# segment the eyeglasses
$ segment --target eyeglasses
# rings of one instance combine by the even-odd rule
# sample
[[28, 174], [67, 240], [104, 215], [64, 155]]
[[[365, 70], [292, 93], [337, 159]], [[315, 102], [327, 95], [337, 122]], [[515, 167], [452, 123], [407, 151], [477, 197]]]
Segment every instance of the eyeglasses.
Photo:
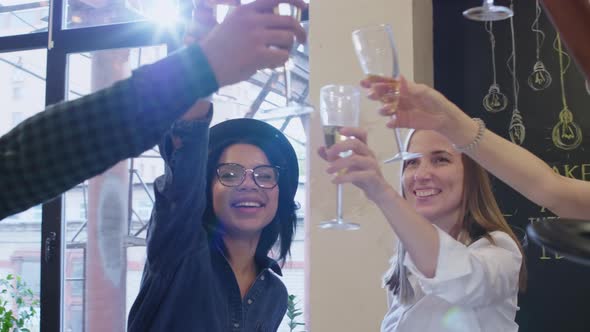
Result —
[[272, 189], [278, 184], [279, 172], [279, 166], [261, 165], [251, 169], [247, 169], [242, 165], [235, 163], [224, 163], [218, 165], [216, 171], [219, 182], [223, 185], [229, 187], [235, 187], [240, 185], [245, 181], [247, 171], [253, 173], [253, 180], [258, 187], [265, 189]]

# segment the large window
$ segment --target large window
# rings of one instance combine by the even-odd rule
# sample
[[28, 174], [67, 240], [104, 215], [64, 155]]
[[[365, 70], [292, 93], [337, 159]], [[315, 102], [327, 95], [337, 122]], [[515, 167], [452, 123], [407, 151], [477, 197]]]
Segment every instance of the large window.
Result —
[[[8, 52], [0, 53], [0, 99], [2, 107], [0, 107], [0, 134], [4, 134], [17, 125], [25, 118], [33, 115], [44, 108], [45, 96], [46, 50], [31, 50], [30, 51]], [[38, 206], [0, 221], [0, 278], [5, 279], [9, 276], [20, 277], [25, 283], [26, 287], [32, 291], [36, 299], [40, 297], [40, 286], [41, 216], [40, 211], [42, 207]], [[38, 331], [40, 317], [36, 315], [27, 325], [32, 331]], [[11, 303], [11, 309], [16, 309], [18, 305], [13, 297], [4, 294], [3, 299]], [[11, 283], [16, 286], [16, 280], [12, 279]]]
[[9, 36], [32, 33], [47, 30], [48, 25], [49, 1], [14, 0], [4, 0], [0, 2], [0, 37], [5, 36]]
[[[37, 314], [27, 325], [31, 331], [55, 332], [124, 331], [128, 312], [138, 292], [145, 259], [145, 239], [147, 226], [153, 205], [153, 183], [155, 178], [163, 173], [163, 163], [155, 146], [136, 158], [122, 162], [102, 176], [81, 183], [57, 199], [0, 221], [0, 279], [12, 275], [19, 276], [32, 291], [36, 300], [42, 300]], [[175, 9], [192, 7], [192, 0], [55, 0], [51, 1], [13, 0], [0, 0], [0, 134], [4, 134], [27, 118], [44, 109], [45, 105], [81, 97], [129, 76], [133, 69], [165, 57], [169, 51], [180, 46], [181, 28], [170, 29]], [[213, 124], [236, 117], [254, 117], [268, 122], [287, 134], [298, 155], [301, 173], [297, 199], [302, 208], [298, 212], [299, 226], [292, 249], [292, 256], [283, 269], [283, 279], [290, 293], [296, 295], [301, 307], [304, 302], [304, 227], [306, 132], [307, 116], [286, 106], [284, 74], [279, 71], [264, 70], [257, 73], [247, 81], [220, 90], [213, 97], [216, 109]], [[308, 90], [308, 50], [300, 47], [294, 54], [290, 66], [292, 77], [292, 101], [306, 106]], [[106, 203], [98, 197], [107, 187], [113, 194]], [[290, 331], [284, 318], [280, 331]], [[52, 246], [58, 252], [47, 251]]]

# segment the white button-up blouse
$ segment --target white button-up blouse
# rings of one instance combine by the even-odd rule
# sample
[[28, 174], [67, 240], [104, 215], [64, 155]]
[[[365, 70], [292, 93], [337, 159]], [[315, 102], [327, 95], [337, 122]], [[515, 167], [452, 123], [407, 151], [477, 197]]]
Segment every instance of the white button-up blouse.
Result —
[[491, 244], [488, 239], [482, 238], [467, 246], [457, 241], [437, 227], [440, 243], [439, 254], [435, 276], [427, 279], [416, 267], [407, 253], [404, 262], [410, 272], [409, 279], [416, 295], [412, 304], [400, 305], [395, 295], [388, 290], [388, 309], [381, 326], [381, 332], [507, 332], [518, 331], [518, 326], [515, 322], [515, 316], [518, 309], [517, 302], [520, 269], [522, 261], [522, 255], [515, 241], [503, 232], [497, 231], [489, 233], [496, 244]]

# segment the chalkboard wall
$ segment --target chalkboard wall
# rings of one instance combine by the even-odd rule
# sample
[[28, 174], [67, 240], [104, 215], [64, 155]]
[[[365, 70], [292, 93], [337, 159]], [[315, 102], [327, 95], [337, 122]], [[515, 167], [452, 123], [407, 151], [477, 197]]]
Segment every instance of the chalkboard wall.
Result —
[[[539, 50], [539, 57], [552, 78], [551, 84], [545, 90], [535, 91], [527, 83], [537, 59], [537, 35], [531, 28], [536, 18], [536, 2], [532, 0], [514, 0], [514, 27], [516, 51], [516, 74], [519, 87], [518, 106], [524, 128], [524, 140], [521, 145], [544, 160], [560, 174], [584, 180], [590, 180], [590, 96], [586, 89], [584, 77], [573, 62], [565, 69], [569, 57], [562, 54], [564, 91], [562, 95], [559, 54], [554, 48], [556, 32], [543, 11], [540, 16], [537, 28], [545, 33], [545, 39]], [[484, 23], [469, 21], [461, 15], [466, 8], [482, 5], [480, 0], [434, 0], [433, 4], [434, 26], [435, 87], [472, 116], [482, 118], [490, 129], [504, 137], [510, 139], [509, 128], [515, 108], [512, 77], [508, 64], [512, 51], [511, 29], [509, 20], [494, 22], [492, 28], [495, 38], [495, 56], [496, 76], [500, 91], [509, 99], [505, 110], [493, 114], [484, 108], [483, 101], [493, 81], [493, 68], [490, 36]], [[574, 264], [530, 242], [525, 250], [529, 276], [528, 289], [519, 299], [520, 310], [516, 316], [521, 332], [539, 331], [590, 332], [590, 268]], [[502, 209], [511, 225], [522, 229], [541, 218], [555, 218], [550, 212], [532, 203], [499, 181], [495, 181], [495, 193]], [[497, 4], [511, 6], [511, 1], [496, 0]], [[564, 100], [570, 112], [564, 110]]]

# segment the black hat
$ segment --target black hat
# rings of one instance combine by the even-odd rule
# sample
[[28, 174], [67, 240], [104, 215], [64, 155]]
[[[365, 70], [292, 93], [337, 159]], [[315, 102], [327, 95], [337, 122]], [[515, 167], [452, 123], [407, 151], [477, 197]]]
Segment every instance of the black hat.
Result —
[[242, 143], [251, 144], [257, 146], [264, 152], [271, 163], [276, 166], [280, 166], [279, 177], [279, 187], [282, 193], [286, 194], [293, 200], [298, 186], [299, 173], [297, 156], [292, 146], [286, 137], [282, 132], [266, 122], [249, 118], [239, 118], [222, 122], [210, 128], [209, 143], [209, 154], [210, 158], [209, 163], [218, 161], [216, 160], [211, 160], [211, 156], [219, 156], [225, 148], [233, 144]]

